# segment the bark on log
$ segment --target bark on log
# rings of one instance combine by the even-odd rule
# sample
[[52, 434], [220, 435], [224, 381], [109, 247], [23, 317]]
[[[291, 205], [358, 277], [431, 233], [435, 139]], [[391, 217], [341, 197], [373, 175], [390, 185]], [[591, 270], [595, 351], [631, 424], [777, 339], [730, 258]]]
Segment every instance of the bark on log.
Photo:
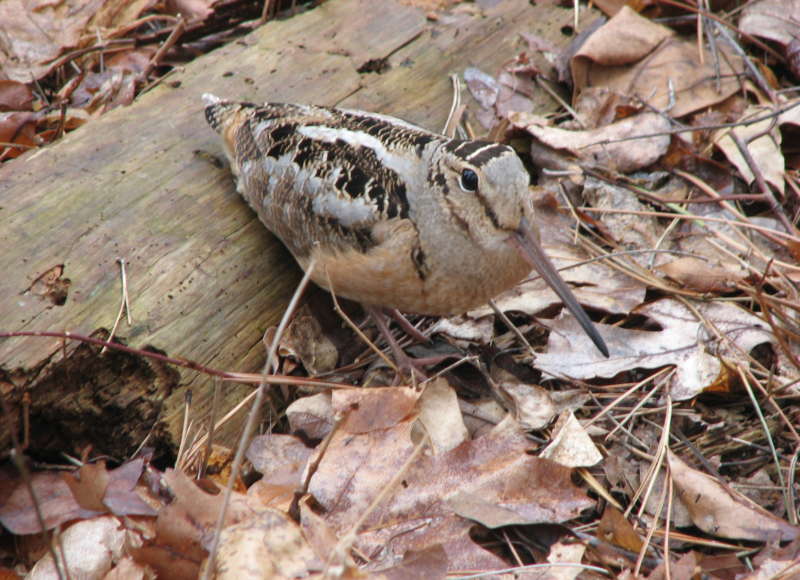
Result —
[[[432, 23], [418, 10], [387, 0], [331, 0], [308, 12], [283, 21], [271, 22], [243, 38], [200, 58], [173, 74], [130, 106], [114, 110], [53, 145], [0, 166], [0, 331], [49, 330], [103, 335], [111, 327], [120, 304], [121, 284], [117, 258], [125, 258], [133, 324], [122, 323], [117, 333], [128, 345], [151, 348], [221, 369], [257, 373], [264, 360], [262, 333], [279, 319], [300, 275], [295, 263], [235, 193], [228, 168], [215, 166], [204, 152], [223, 158], [219, 140], [204, 121], [200, 95], [205, 92], [242, 100], [303, 102], [359, 108], [396, 115], [437, 131], [444, 125], [453, 95], [449, 75], [474, 65], [492, 74], [526, 47], [520, 41], [519, 32], [533, 32], [558, 44], [563, 26], [571, 24], [572, 11], [515, 0], [502, 1], [474, 14], [461, 9]], [[180, 436], [186, 392], [193, 392], [192, 419], [199, 427], [210, 411], [212, 378], [195, 372], [165, 367], [122, 353], [97, 354], [97, 349], [47, 338], [0, 339], [0, 386], [16, 417], [21, 414], [23, 395], [30, 396], [33, 448], [92, 445], [121, 459], [146, 438], [162, 452], [174, 451]], [[225, 385], [218, 417], [250, 391], [250, 387]], [[239, 431], [239, 421], [231, 421], [226, 432], [228, 441]]]

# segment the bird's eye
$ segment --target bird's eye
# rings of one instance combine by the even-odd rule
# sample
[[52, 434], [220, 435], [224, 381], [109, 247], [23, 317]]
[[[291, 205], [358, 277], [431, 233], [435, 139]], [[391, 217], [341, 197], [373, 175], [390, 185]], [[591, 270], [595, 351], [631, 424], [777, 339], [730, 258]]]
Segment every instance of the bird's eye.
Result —
[[477, 191], [478, 187], [478, 177], [476, 173], [472, 169], [464, 168], [461, 175], [460, 184], [461, 188], [465, 191], [473, 192]]

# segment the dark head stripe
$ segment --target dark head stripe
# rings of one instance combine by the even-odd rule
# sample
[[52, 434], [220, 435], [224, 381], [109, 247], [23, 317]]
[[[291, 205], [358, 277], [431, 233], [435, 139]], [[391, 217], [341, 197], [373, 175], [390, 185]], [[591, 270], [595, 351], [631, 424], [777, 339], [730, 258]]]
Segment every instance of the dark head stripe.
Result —
[[476, 167], [481, 167], [493, 159], [507, 155], [511, 152], [509, 146], [493, 143], [471, 154], [467, 159], [467, 161]]
[[471, 140], [465, 141], [457, 140], [452, 140], [444, 147], [449, 151], [478, 168], [492, 159], [509, 153], [509, 146], [489, 141]]

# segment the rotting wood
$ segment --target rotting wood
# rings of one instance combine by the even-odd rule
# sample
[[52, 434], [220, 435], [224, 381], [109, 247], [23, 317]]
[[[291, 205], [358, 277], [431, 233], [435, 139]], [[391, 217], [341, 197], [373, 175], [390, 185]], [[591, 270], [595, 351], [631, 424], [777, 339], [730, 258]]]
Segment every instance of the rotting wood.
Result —
[[[518, 33], [530, 31], [559, 44], [561, 28], [571, 22], [571, 11], [531, 5], [523, 0], [503, 1], [478, 13], [457, 12], [428, 23], [420, 12], [388, 0], [336, 0], [285, 21], [271, 22], [244, 38], [200, 58], [173, 74], [129, 107], [116, 110], [66, 136], [61, 142], [0, 166], [0, 328], [5, 331], [64, 330], [87, 334], [111, 328], [120, 302], [119, 256], [126, 260], [133, 325], [122, 324], [116, 334], [132, 346], [148, 346], [216, 368], [257, 373], [263, 361], [262, 333], [277, 321], [299, 277], [296, 265], [235, 193], [228, 170], [208, 160], [221, 155], [219, 142], [202, 117], [201, 93], [210, 92], [232, 99], [308, 102], [361, 108], [396, 115], [432, 129], [442, 128], [452, 96], [449, 75], [474, 65], [492, 73], [525, 48]], [[15, 409], [27, 389], [34, 419], [48, 421], [42, 410], [62, 403], [93, 399], [97, 383], [63, 373], [63, 381], [83, 381], [64, 390], [51, 379], [77, 347], [55, 339], [17, 338], [0, 341], [0, 385]], [[211, 378], [181, 369], [166, 391], [131, 382], [131, 388], [154, 391], [164, 424], [158, 428], [178, 443], [187, 388], [193, 391], [192, 418], [200, 426], [210, 407]], [[63, 305], [56, 305], [33, 282], [63, 263], [60, 288], [69, 294]], [[240, 400], [251, 387], [227, 386], [219, 415]], [[97, 412], [136, 398], [122, 389], [117, 398], [98, 407]], [[386, 62], [382, 73], [358, 73], [368, 62]], [[221, 436], [224, 442], [239, 431], [235, 420]], [[88, 406], [83, 422], [95, 420], [94, 407]], [[109, 372], [110, 367], [97, 366], [95, 372]]]

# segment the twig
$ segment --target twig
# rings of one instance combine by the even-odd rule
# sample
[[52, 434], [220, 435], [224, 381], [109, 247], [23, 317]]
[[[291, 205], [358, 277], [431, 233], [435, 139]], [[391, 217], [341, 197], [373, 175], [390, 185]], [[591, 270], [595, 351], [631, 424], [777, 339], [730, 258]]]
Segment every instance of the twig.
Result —
[[383, 360], [394, 372], [399, 374], [399, 371], [395, 363], [379, 348], [370, 340], [366, 336], [363, 332], [350, 318], [343, 310], [339, 304], [336, 294], [329, 278], [328, 279], [328, 285], [333, 302], [334, 310], [362, 340], [365, 344]]
[[267, 377], [272, 373], [280, 339], [288, 324], [290, 318], [297, 306], [304, 290], [310, 281], [316, 265], [315, 259], [312, 258], [279, 324], [269, 350], [263, 372], [264, 378], [256, 391], [256, 395], [247, 418], [238, 448], [231, 466], [229, 477], [216, 523], [202, 580], [209, 580], [214, 572], [216, 554], [218, 550], [224, 521], [233, 491], [234, 484], [239, 475], [246, 449], [256, 425], [257, 420], [266, 391]]
[[185, 31], [185, 21], [182, 16], [179, 16], [177, 22], [167, 38], [153, 55], [141, 74], [141, 79], [146, 79], [155, 67], [159, 65], [168, 51], [174, 46]]
[[347, 558], [347, 554], [352, 546], [356, 539], [356, 535], [366, 519], [374, 510], [405, 476], [409, 467], [414, 463], [430, 440], [429, 435], [426, 433], [413, 450], [403, 464], [381, 490], [348, 531], [332, 550], [325, 567], [323, 574], [324, 577], [328, 577], [330, 567], [335, 557], [338, 562], [344, 562]]
[[521, 331], [519, 329], [497, 305], [493, 299], [490, 299], [488, 303], [491, 308], [494, 312], [502, 321], [515, 335], [535, 358], [537, 354], [534, 350], [532, 346]]
[[749, 380], [741, 365], [737, 363], [736, 370], [738, 375], [747, 392], [760, 423], [771, 452], [772, 458], [776, 466], [778, 482], [781, 487], [785, 506], [787, 512], [792, 510], [792, 506], [789, 498], [783, 473], [783, 470], [779, 456], [775, 446], [773, 438], [761, 408], [756, 398]]
[[793, 233], [794, 229], [791, 223], [772, 193], [758, 165], [741, 137], [735, 131], [731, 131], [730, 136], [750, 169], [763, 196], [763, 199], [769, 204], [772, 211], [776, 214], [788, 233]]
[[171, 357], [154, 352], [126, 346], [121, 344], [70, 332], [40, 331], [24, 331], [4, 332], [0, 331], [0, 338], [27, 337], [39, 337], [60, 338], [66, 340], [74, 340], [112, 349], [147, 358], [221, 378], [227, 381], [250, 384], [264, 381], [268, 384], [280, 385], [284, 384], [308, 386], [326, 388], [356, 388], [355, 386], [323, 380], [282, 375], [275, 375], [265, 378], [261, 375], [220, 370], [205, 366], [190, 360]]
[[[117, 258], [120, 268], [122, 292], [122, 296], [120, 306], [110, 334], [108, 338], [108, 342], [113, 342], [119, 323], [122, 317], [123, 311], [127, 314], [127, 322], [129, 326], [133, 323], [131, 318], [126, 274], [124, 258]], [[100, 351], [100, 355], [104, 355], [108, 347], [104, 346]]]
[[184, 395], [184, 410], [180, 441], [175, 463], [176, 469], [181, 469], [182, 467], [184, 453], [190, 427], [190, 415], [192, 396], [192, 390], [188, 388]]
[[448, 117], [442, 131], [443, 135], [452, 138], [456, 136], [465, 107], [461, 102], [461, 85], [459, 76], [455, 73], [450, 76], [453, 92], [453, 96]]
[[[672, 401], [667, 386], [666, 393], [666, 403], [664, 423], [658, 445], [656, 456], [645, 477], [647, 484], [647, 490], [643, 496], [640, 504], [639, 517], [641, 518], [646, 506], [647, 500], [655, 484], [657, 473], [664, 463], [667, 455], [672, 416]], [[658, 507], [648, 531], [646, 538], [641, 547], [634, 570], [634, 577], [639, 576], [642, 563], [651, 540], [663, 506], [664, 496], [667, 488], [665, 475], [662, 490], [662, 494]], [[632, 499], [631, 504], [626, 513], [628, 515], [636, 500]]]
[[208, 464], [212, 451], [215, 432], [215, 420], [219, 397], [220, 389], [219, 379], [214, 379], [213, 384], [214, 382], [212, 401], [209, 417], [208, 432], [206, 436], [206, 443], [204, 455], [199, 469], [198, 470], [198, 478], [204, 477], [207, 469]]
[[720, 34], [727, 42], [743, 61], [749, 73], [756, 83], [765, 93], [773, 103], [777, 101], [774, 89], [769, 84], [763, 75], [753, 63], [749, 55], [745, 52], [726, 27], [718, 25], [717, 29]]

